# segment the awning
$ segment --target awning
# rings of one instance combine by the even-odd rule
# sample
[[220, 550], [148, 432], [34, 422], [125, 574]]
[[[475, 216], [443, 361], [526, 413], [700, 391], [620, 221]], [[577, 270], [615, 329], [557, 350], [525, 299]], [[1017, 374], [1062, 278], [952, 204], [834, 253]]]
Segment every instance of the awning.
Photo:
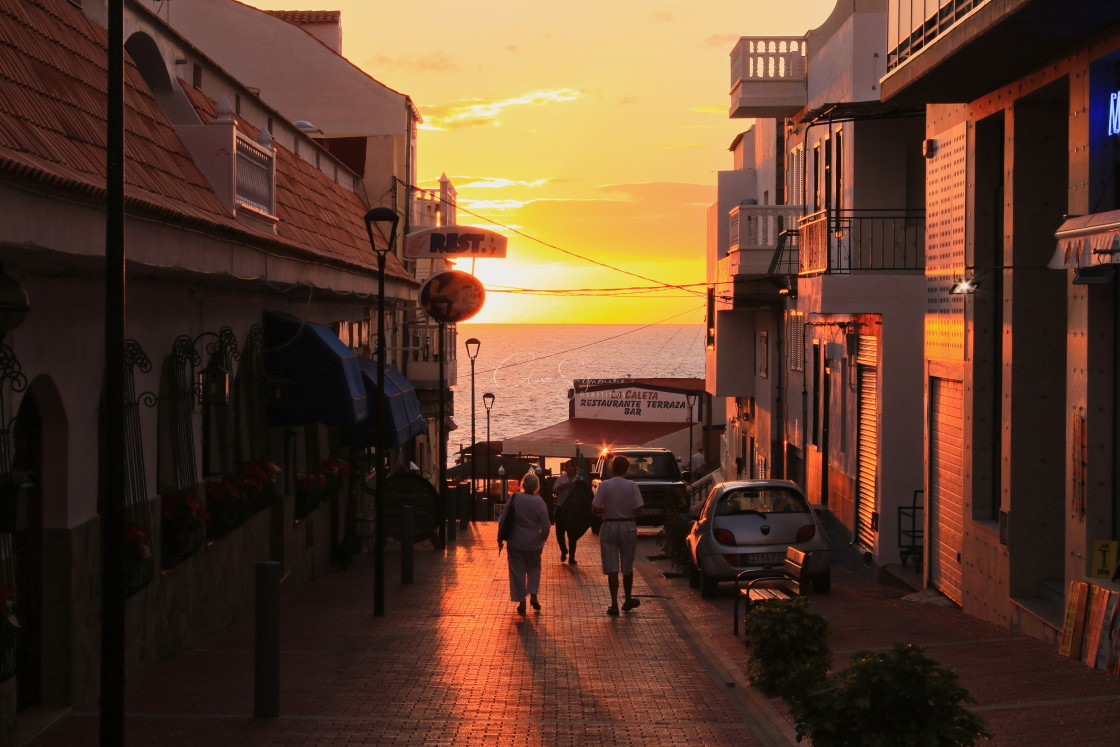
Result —
[[1114, 263], [1120, 250], [1120, 210], [1115, 210], [1083, 216], [1072, 217], [1064, 221], [1055, 234], [1058, 243], [1055, 253], [1047, 266], [1052, 269], [1071, 269], [1088, 267], [1093, 265]]
[[264, 315], [264, 363], [267, 375], [276, 386], [270, 388], [269, 417], [273, 425], [299, 425], [314, 423], [333, 425], [356, 424], [366, 419], [368, 411], [366, 391], [362, 383], [357, 354], [352, 351], [326, 326], [304, 321], [287, 314], [270, 312]]
[[683, 433], [686, 440], [690, 424], [685, 422], [652, 422], [620, 421], [584, 418], [572, 418], [551, 426], [504, 441], [504, 450], [507, 455], [520, 453], [552, 457], [575, 457], [577, 446], [585, 454], [596, 455], [604, 448], [610, 446], [661, 446], [674, 434]]
[[[474, 472], [477, 479], [487, 479], [487, 468], [489, 464], [490, 479], [500, 479], [499, 469], [504, 468], [506, 477], [510, 479], [519, 479], [535, 466], [537, 460], [531, 460], [508, 455], [492, 455], [488, 458], [481, 453]], [[470, 480], [472, 476], [472, 465], [468, 461], [446, 469], [446, 476], [451, 479]]]
[[359, 356], [358, 363], [369, 403], [369, 416], [363, 422], [345, 429], [341, 439], [346, 445], [358, 447], [381, 446], [391, 448], [401, 448], [416, 436], [427, 432], [427, 428], [414, 387], [400, 371], [390, 364], [385, 364], [385, 423], [379, 439], [375, 419], [375, 399], [377, 391], [378, 361]]

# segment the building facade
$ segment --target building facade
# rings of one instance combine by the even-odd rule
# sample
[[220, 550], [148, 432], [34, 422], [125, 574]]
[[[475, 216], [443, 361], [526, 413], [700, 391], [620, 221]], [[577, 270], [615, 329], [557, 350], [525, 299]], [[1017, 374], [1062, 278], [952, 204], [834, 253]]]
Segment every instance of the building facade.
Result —
[[[425, 418], [411, 382], [401, 374], [413, 360], [440, 356], [439, 341], [403, 335], [416, 315], [417, 273], [390, 250], [385, 267], [387, 325], [395, 334], [387, 379], [389, 423], [371, 423], [378, 269], [363, 216], [375, 205], [436, 223], [413, 192], [369, 194], [367, 179], [388, 185], [413, 173], [387, 171], [387, 161], [370, 161], [361, 172], [139, 2], [125, 4], [125, 200], [126, 310], [125, 496], [105, 496], [99, 476], [105, 360], [106, 120], [107, 37], [102, 3], [59, 0], [1, 0], [0, 35], [5, 39], [0, 98], [12, 104], [0, 112], [0, 258], [4, 333], [0, 354], [0, 583], [6, 615], [0, 616], [0, 743], [14, 743], [20, 717], [38, 708], [86, 707], [98, 701], [100, 668], [101, 513], [105, 500], [123, 500], [126, 600], [124, 665], [130, 674], [196, 643], [252, 611], [254, 563], [279, 560], [290, 578], [306, 578], [355, 551], [366, 507], [360, 490], [373, 444], [385, 450], [394, 469], [418, 460], [433, 464], [439, 419]], [[407, 121], [407, 98], [397, 94], [396, 117]], [[374, 229], [383, 247], [390, 232]], [[407, 151], [407, 135], [392, 142]]]
[[[720, 174], [720, 200], [710, 221], [709, 279], [715, 288], [709, 321], [709, 392], [727, 397], [728, 430], [722, 457], [725, 473], [734, 474], [737, 461], [748, 467], [751, 478], [782, 477], [800, 482], [813, 501], [827, 507], [839, 537], [866, 562], [870, 573], [909, 558], [909, 539], [900, 529], [899, 508], [911, 506], [922, 487], [921, 339], [924, 249], [923, 175], [920, 148], [923, 132], [921, 107], [884, 106], [877, 98], [885, 51], [886, 2], [841, 2], [824, 24], [800, 37], [742, 37], [731, 53], [731, 117], [755, 118], [755, 125], [734, 142], [736, 170]], [[728, 224], [726, 244], [720, 221]]]
[[1120, 9], [1113, 3], [1032, 1], [918, 2], [891, 0], [888, 30], [888, 70], [882, 81], [883, 101], [926, 106], [927, 210], [925, 349], [927, 544], [926, 581], [971, 613], [1048, 641], [1058, 640], [1070, 585], [1084, 583], [1115, 592], [1116, 542], [1120, 535], [1116, 377], [1118, 303], [1114, 263], [1118, 246], [1117, 98], [1120, 55]]

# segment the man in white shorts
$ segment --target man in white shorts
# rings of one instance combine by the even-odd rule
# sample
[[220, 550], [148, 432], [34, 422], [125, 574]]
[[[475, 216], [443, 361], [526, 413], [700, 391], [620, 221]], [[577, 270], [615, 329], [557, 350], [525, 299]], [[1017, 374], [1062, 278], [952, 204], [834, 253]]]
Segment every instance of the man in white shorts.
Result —
[[598, 485], [592, 505], [592, 512], [604, 518], [599, 535], [603, 573], [607, 575], [612, 604], [607, 611], [608, 615], [616, 616], [620, 613], [617, 601], [619, 584], [618, 575], [622, 572], [625, 600], [621, 610], [628, 611], [641, 605], [639, 600], [632, 597], [633, 567], [637, 535], [635, 518], [642, 515], [644, 504], [637, 484], [622, 477], [628, 472], [629, 460], [624, 456], [616, 456], [611, 462], [611, 470], [614, 476]]

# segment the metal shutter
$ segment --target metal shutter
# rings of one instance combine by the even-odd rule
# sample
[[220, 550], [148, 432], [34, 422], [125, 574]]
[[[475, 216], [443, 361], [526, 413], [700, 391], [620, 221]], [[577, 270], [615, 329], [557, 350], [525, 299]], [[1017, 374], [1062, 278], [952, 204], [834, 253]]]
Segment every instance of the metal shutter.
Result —
[[931, 429], [929, 464], [930, 464], [928, 509], [930, 534], [929, 559], [930, 584], [958, 604], [962, 603], [962, 576], [960, 558], [963, 536], [963, 453], [963, 382], [932, 378], [930, 383]]
[[869, 549], [875, 549], [875, 536], [873, 517], [878, 510], [877, 495], [877, 476], [879, 461], [879, 405], [877, 355], [877, 338], [868, 336], [860, 336], [858, 343], [857, 364], [859, 390], [858, 405], [859, 437], [858, 450], [858, 477], [855, 525], [856, 542]]

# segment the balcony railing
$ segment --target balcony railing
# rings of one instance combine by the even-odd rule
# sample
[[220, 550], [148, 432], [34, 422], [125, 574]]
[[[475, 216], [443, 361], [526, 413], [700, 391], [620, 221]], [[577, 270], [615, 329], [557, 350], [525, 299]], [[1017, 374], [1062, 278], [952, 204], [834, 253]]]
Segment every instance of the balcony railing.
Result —
[[795, 228], [804, 211], [801, 205], [741, 205], [731, 209], [729, 213], [729, 254], [734, 258], [732, 262], [732, 273], [739, 275], [768, 275], [782, 231]]
[[275, 159], [273, 150], [258, 144], [239, 134], [236, 143], [236, 199], [238, 203], [270, 215], [275, 215]]
[[731, 53], [731, 117], [782, 117], [791, 115], [806, 105], [807, 99], [806, 74], [806, 43], [803, 37], [742, 37]]
[[821, 211], [802, 217], [799, 228], [800, 250], [800, 275], [839, 274], [873, 271], [909, 271], [923, 269], [925, 256], [924, 244], [925, 216], [921, 211], [885, 210], [850, 210], [835, 212]]

